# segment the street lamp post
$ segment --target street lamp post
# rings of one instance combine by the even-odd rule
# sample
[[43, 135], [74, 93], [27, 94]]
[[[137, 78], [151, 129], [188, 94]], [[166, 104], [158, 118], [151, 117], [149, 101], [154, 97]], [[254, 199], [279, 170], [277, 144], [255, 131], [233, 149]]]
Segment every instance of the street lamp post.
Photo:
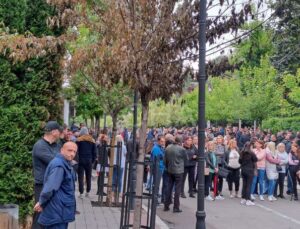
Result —
[[205, 218], [206, 216], [204, 206], [204, 173], [205, 157], [204, 153], [205, 149], [205, 124], [206, 126], [205, 119], [205, 94], [206, 72], [205, 68], [206, 62], [205, 64], [206, 48], [206, 12], [206, 0], [200, 0], [199, 21], [199, 72], [198, 81], [199, 85], [198, 104], [198, 172], [197, 170], [198, 176], [198, 191], [197, 196], [196, 229], [206, 229], [205, 222]]

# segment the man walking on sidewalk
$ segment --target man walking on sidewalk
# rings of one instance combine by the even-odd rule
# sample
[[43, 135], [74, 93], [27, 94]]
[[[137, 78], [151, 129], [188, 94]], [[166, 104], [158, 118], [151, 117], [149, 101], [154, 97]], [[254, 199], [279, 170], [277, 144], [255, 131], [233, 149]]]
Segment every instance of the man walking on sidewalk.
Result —
[[170, 210], [169, 206], [171, 203], [173, 186], [175, 185], [174, 205], [173, 212], [176, 213], [183, 212], [180, 208], [180, 199], [179, 201], [182, 185], [182, 179], [184, 171], [184, 163], [187, 158], [186, 152], [185, 151], [183, 147], [181, 146], [182, 142], [182, 137], [180, 136], [176, 136], [175, 141], [175, 143], [173, 143], [167, 147], [164, 160], [168, 174], [168, 183], [167, 188], [166, 199], [164, 207], [164, 211], [168, 211]]

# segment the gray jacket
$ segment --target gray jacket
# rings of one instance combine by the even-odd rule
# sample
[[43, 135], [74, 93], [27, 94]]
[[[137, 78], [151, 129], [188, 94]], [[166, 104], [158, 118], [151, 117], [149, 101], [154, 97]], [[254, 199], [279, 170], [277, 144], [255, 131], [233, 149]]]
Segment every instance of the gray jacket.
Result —
[[60, 148], [59, 144], [55, 143], [49, 144], [51, 143], [47, 142], [44, 138], [42, 138], [37, 141], [33, 147], [32, 153], [33, 159], [33, 166], [34, 180], [35, 184], [43, 184], [45, 171], [49, 163], [56, 155], [56, 154], [60, 152]]
[[171, 144], [166, 148], [165, 153], [164, 162], [168, 173], [173, 174], [183, 174], [184, 172], [184, 166], [185, 162], [187, 159], [187, 155], [184, 148], [176, 144]]

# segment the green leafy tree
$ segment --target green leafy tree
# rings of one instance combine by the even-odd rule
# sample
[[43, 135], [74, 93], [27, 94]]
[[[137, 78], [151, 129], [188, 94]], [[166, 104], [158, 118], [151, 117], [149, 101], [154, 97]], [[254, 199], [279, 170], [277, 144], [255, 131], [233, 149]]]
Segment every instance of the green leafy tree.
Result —
[[275, 33], [273, 38], [273, 42], [275, 46], [275, 51], [272, 57], [272, 63], [279, 72], [288, 72], [295, 75], [299, 67], [300, 57], [300, 49], [299, 45], [300, 35], [300, 2], [293, 0], [278, 0], [273, 2], [273, 8], [277, 17], [277, 20], [275, 26]]

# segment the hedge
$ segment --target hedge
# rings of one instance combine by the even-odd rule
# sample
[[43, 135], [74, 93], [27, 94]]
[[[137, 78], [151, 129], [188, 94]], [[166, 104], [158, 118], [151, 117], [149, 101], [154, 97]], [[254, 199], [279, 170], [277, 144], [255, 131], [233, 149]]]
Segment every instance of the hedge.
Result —
[[[62, 74], [60, 66], [60, 61], [64, 54], [64, 50], [59, 50], [60, 53], [48, 54], [42, 58], [38, 58], [28, 60], [22, 63], [15, 63], [7, 57], [0, 54], [0, 124], [1, 128], [0, 135], [0, 204], [13, 203], [20, 205], [20, 217], [21, 221], [27, 216], [32, 213], [33, 205], [33, 188], [32, 157], [31, 152], [33, 145], [42, 135], [42, 127], [48, 119], [60, 120], [62, 108], [60, 99], [62, 80]], [[34, 35], [40, 37], [46, 35], [59, 35], [60, 31], [49, 29], [46, 24], [46, 18], [55, 13], [55, 10], [47, 4], [45, 0], [0, 0], [0, 22], [4, 22], [5, 26], [9, 28], [12, 33], [16, 32], [23, 33], [29, 31]]]
[[300, 129], [300, 116], [295, 116], [297, 117], [277, 118], [271, 118], [262, 122], [262, 127], [265, 129], [270, 129], [275, 132], [283, 130], [288, 130], [299, 131]]

